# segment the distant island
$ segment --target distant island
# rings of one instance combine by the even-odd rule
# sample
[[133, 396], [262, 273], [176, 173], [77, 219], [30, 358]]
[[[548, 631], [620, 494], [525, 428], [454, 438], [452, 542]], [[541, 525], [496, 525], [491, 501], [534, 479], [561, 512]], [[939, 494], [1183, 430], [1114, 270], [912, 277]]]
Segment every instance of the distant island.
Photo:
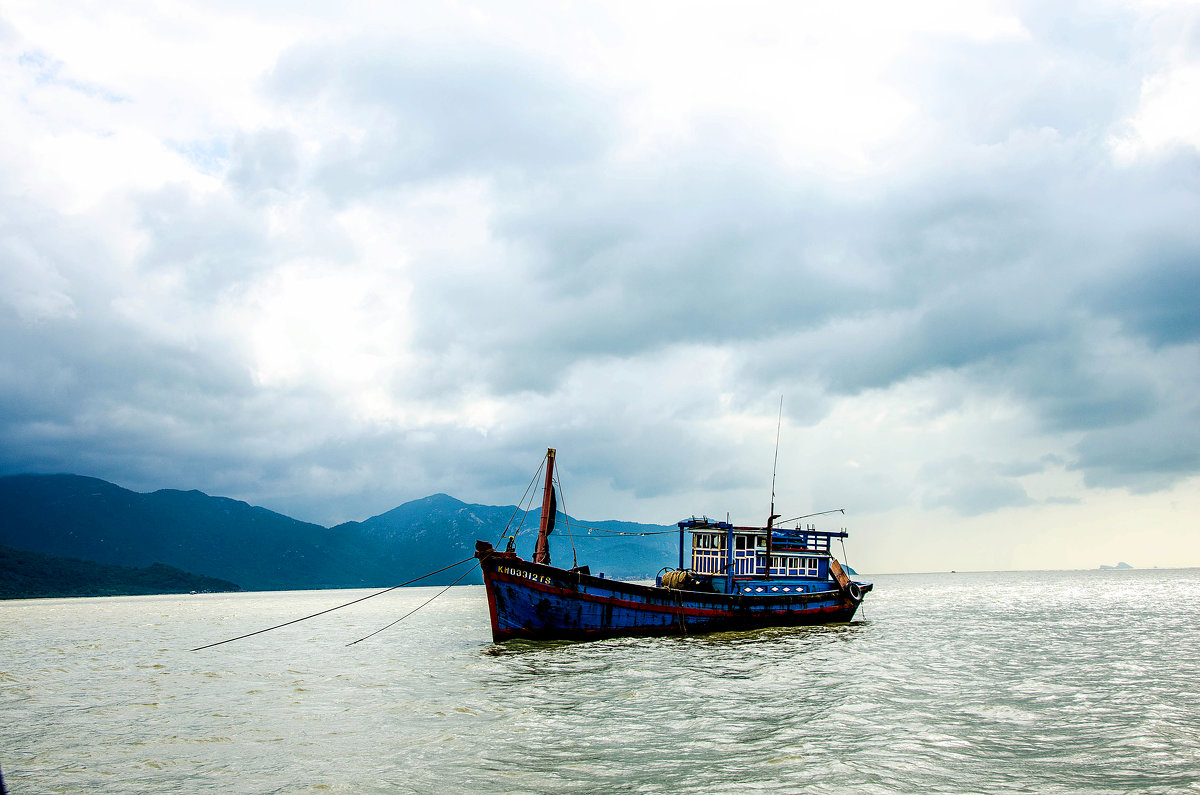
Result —
[[240, 590], [236, 584], [220, 579], [192, 574], [173, 567], [158, 563], [142, 568], [127, 567], [52, 556], [0, 546], [0, 599], [48, 597], [169, 594], [199, 592], [223, 592]]
[[[442, 493], [413, 501], [367, 520], [324, 527], [235, 500], [194, 491], [163, 490], [140, 494], [97, 478], [66, 474], [0, 476], [0, 544], [10, 548], [0, 569], [0, 598], [220, 590], [286, 590], [393, 586], [461, 560], [462, 565], [421, 581], [420, 585], [477, 584], [483, 581], [472, 559], [477, 538], [500, 544], [517, 507], [467, 504]], [[616, 521], [580, 521], [560, 513], [550, 546], [556, 563], [587, 562], [593, 571], [625, 579], [647, 579], [678, 557], [676, 527]], [[531, 554], [539, 511], [528, 514], [516, 540], [518, 551]], [[16, 555], [33, 552], [45, 558]]]
[[1134, 569], [1131, 565], [1125, 562], [1120, 562], [1115, 566], [1107, 565], [1103, 564], [1099, 566], [1101, 570]]

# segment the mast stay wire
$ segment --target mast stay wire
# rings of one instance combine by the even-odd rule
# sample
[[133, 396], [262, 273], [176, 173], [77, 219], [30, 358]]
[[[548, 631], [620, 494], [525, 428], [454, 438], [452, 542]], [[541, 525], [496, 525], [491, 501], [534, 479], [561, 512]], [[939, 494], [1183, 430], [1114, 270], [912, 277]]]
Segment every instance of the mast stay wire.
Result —
[[[501, 534], [500, 538], [497, 543], [503, 540], [512, 525], [513, 520], [516, 518], [517, 513], [521, 511], [526, 498], [529, 497], [531, 502], [530, 492], [538, 479], [546, 461], [545, 455], [540, 464], [525, 492], [515, 508], [513, 513]], [[519, 533], [523, 527], [524, 521], [532, 507], [531, 503], [529, 509], [526, 509], [517, 528], [513, 534], [515, 538]]]
[[[577, 554], [573, 536], [572, 525], [566, 506], [565, 499], [560, 477], [557, 473], [554, 479], [558, 486], [558, 491], [559, 497], [562, 501], [562, 512], [564, 516], [564, 521], [567, 527], [568, 536], [572, 548], [573, 558], [573, 567], [578, 567]], [[562, 468], [561, 465], [558, 469], [560, 474]]]

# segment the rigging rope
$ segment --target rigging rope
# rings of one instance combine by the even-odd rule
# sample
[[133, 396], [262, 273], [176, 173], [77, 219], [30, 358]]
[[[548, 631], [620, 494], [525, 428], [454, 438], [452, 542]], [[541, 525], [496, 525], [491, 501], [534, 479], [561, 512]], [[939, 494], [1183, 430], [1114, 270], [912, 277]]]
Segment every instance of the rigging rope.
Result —
[[474, 555], [403, 583], [325, 610], [280, 624], [253, 632], [191, 649], [191, 651], [198, 651], [260, 634], [316, 617], [369, 599], [411, 584], [475, 559]]
[[[573, 536], [571, 520], [567, 511], [564, 492], [561, 483], [561, 478], [556, 475], [555, 480], [558, 484], [558, 489], [559, 497], [562, 501], [562, 511], [567, 529], [568, 536], [572, 548], [573, 558], [573, 567], [578, 567], [577, 554]], [[561, 466], [558, 471], [561, 472]]]
[[677, 534], [679, 530], [651, 531], [638, 532], [620, 531], [612, 530], [604, 528], [575, 525], [580, 529], [605, 533], [621, 536], [647, 536], [667, 534]]
[[[522, 506], [538, 478], [546, 461], [544, 456], [542, 462], [539, 466], [525, 492], [515, 508], [514, 512], [501, 535], [499, 540], [503, 540], [518, 512], [522, 511]], [[522, 516], [521, 522], [513, 533], [514, 537], [518, 535], [529, 512], [527, 508]]]
[[[521, 520], [516, 529], [512, 534], [515, 539], [523, 528], [524, 521], [533, 508], [532, 504], [534, 496], [531, 492], [545, 466], [546, 456], [542, 461], [517, 505], [513, 513], [497, 541], [497, 545], [507, 536], [514, 520], [518, 513], [522, 513]], [[573, 530], [577, 529], [597, 532], [618, 536], [647, 536], [671, 534], [676, 534], [678, 530], [650, 531], [636, 532], [611, 530], [606, 528], [594, 527], [582, 525], [577, 522], [573, 523], [567, 512], [564, 497], [562, 511], [572, 546], [573, 557], [577, 566], [577, 554], [574, 543]], [[563, 491], [560, 478], [556, 474], [555, 481], [558, 485], [559, 498], [563, 498]], [[523, 506], [528, 498], [529, 505], [523, 508]]]
[[800, 516], [785, 520], [778, 523], [780, 525], [795, 521], [802, 519], [825, 515], [827, 514], [840, 512], [844, 514], [844, 509], [840, 508]]

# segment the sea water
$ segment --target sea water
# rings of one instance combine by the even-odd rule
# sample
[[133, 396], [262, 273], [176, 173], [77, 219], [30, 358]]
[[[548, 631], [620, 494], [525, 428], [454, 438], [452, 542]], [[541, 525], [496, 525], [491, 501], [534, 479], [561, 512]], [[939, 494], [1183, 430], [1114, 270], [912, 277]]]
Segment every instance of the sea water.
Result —
[[1183, 792], [1200, 790], [1200, 570], [881, 575], [853, 624], [697, 636], [570, 643], [491, 642], [483, 587], [455, 587], [386, 632], [347, 647], [437, 594], [432, 588], [403, 589], [292, 626], [201, 651], [190, 648], [323, 610], [369, 592], [335, 591], [14, 601], [0, 603], [0, 766], [12, 795], [59, 792], [745, 792]]

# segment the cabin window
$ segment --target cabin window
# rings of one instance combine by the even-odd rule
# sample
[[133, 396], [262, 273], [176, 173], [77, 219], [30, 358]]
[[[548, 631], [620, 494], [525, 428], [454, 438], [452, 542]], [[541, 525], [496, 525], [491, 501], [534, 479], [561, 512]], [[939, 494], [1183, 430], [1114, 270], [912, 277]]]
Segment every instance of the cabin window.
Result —
[[771, 574], [779, 576], [818, 576], [818, 558], [812, 557], [788, 556], [778, 556], [772, 555]]
[[711, 574], [725, 573], [727, 551], [726, 536], [722, 534], [706, 533], [698, 533], [693, 536], [692, 563], [692, 569], [698, 573]]
[[753, 542], [751, 535], [735, 535], [732, 574], [752, 574], [756, 572], [756, 562]]

